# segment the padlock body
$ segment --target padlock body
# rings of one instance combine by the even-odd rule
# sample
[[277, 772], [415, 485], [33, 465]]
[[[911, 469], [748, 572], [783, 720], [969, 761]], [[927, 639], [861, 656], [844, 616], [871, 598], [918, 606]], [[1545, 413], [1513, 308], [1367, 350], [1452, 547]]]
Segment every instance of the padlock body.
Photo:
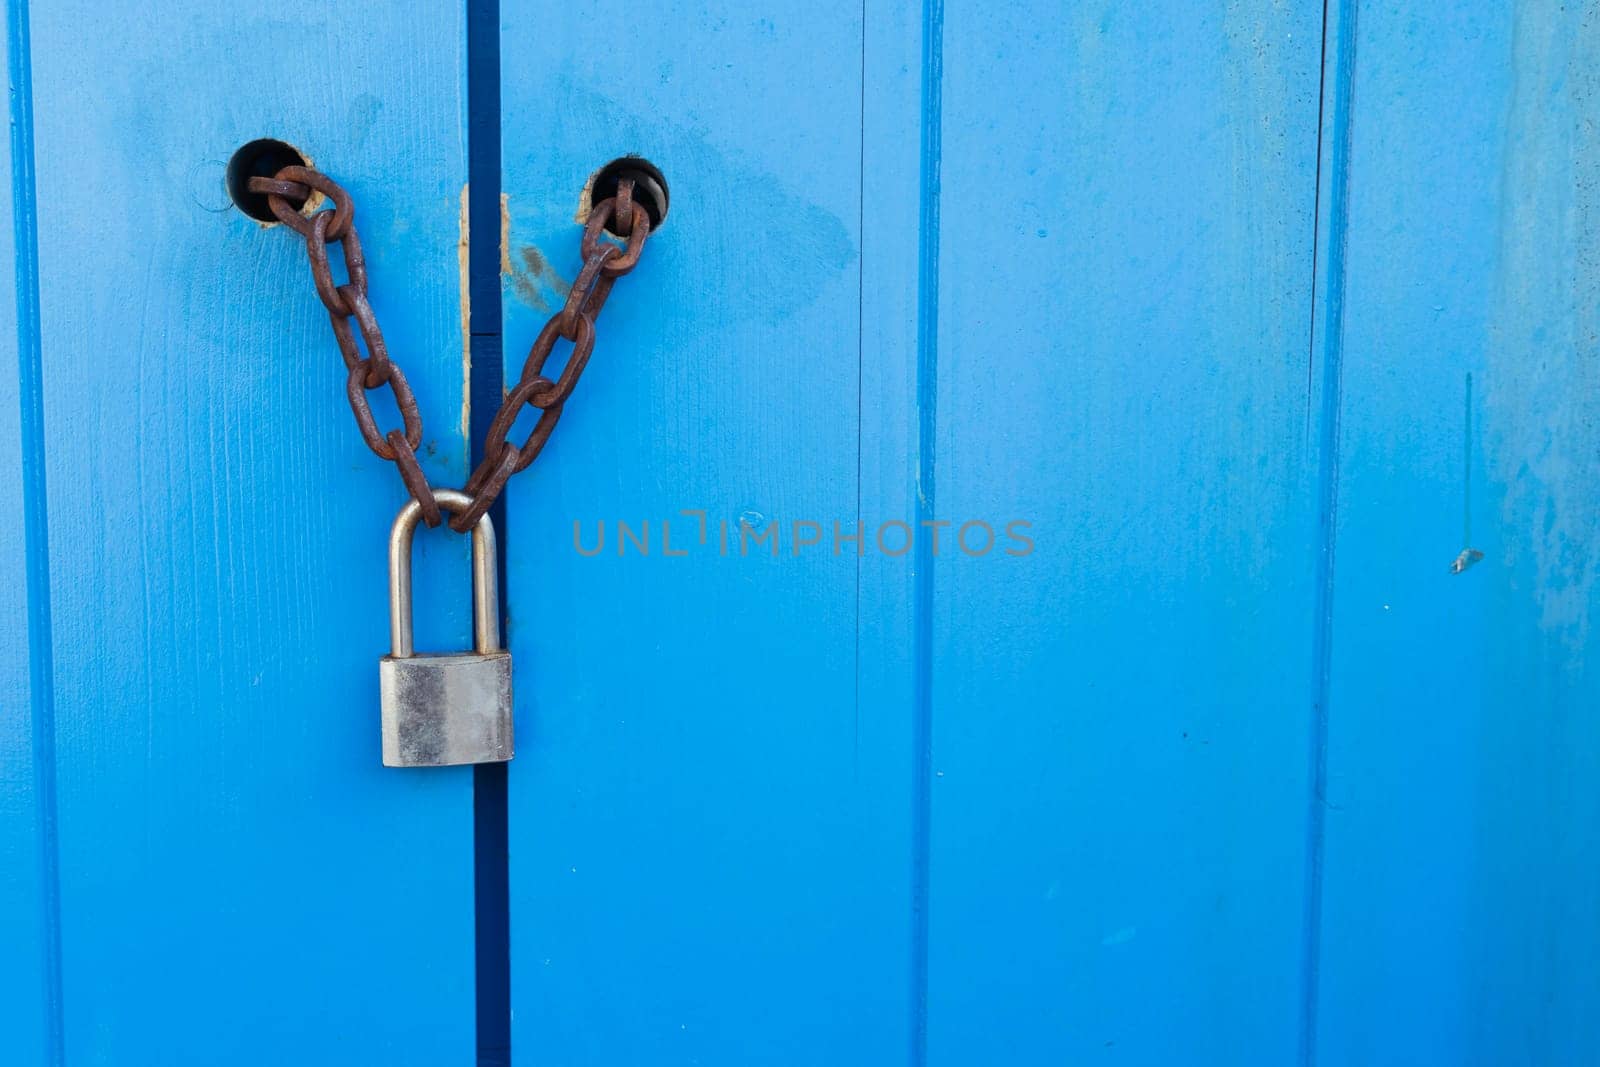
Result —
[[383, 657], [380, 664], [383, 764], [392, 767], [446, 766], [508, 761], [513, 755], [511, 660], [509, 652], [501, 652]]

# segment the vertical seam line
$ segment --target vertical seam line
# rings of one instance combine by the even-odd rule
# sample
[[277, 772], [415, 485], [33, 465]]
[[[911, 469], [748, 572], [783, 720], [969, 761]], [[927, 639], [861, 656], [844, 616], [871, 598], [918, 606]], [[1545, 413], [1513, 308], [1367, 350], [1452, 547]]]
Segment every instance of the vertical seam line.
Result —
[[[858, 148], [858, 199], [857, 240], [863, 252], [857, 264], [858, 276], [857, 339], [858, 345], [856, 426], [856, 511], [858, 532], [864, 537], [863, 492], [863, 409], [865, 342], [865, 252], [866, 246], [865, 215], [866, 121], [867, 11], [866, 0], [860, 0], [860, 57], [859, 72], [860, 94], [860, 132]], [[862, 589], [862, 545], [858, 542], [855, 566], [855, 635], [854, 658], [855, 667], [853, 735], [852, 739], [853, 773], [859, 773]]]
[[42, 353], [40, 313], [30, 35], [26, 0], [14, 0], [8, 9], [7, 42], [11, 79], [10, 100], [20, 421], [21, 428], [24, 538], [31, 703], [31, 748], [41, 880], [42, 958], [47, 1062], [58, 1066], [64, 1062], [62, 962], [61, 958], [59, 849], [55, 741], [55, 720]]
[[[1307, 875], [1302, 953], [1301, 1064], [1311, 1067], [1317, 1062], [1321, 977], [1321, 936], [1325, 867], [1328, 760], [1335, 577], [1346, 250], [1358, 0], [1329, 0], [1324, 6], [1323, 77], [1326, 83], [1329, 9], [1336, 3], [1337, 25], [1334, 53], [1333, 107], [1327, 164], [1329, 201], [1326, 273], [1322, 280], [1327, 291], [1319, 320], [1313, 287], [1312, 350], [1315, 354], [1315, 329], [1321, 324], [1323, 361], [1320, 399], [1317, 496], [1318, 522], [1313, 619], [1310, 770], [1311, 776], [1307, 826]], [[1322, 122], [1319, 117], [1318, 189], [1322, 188]]]
[[[922, 70], [920, 113], [917, 363], [916, 367], [917, 457], [916, 509], [920, 528], [934, 519], [938, 332], [939, 314], [939, 210], [942, 124], [943, 0], [924, 0], [922, 15]], [[931, 811], [933, 612], [934, 582], [931, 540], [915, 537], [913, 697], [912, 927], [910, 1061], [914, 1067], [923, 1067], [927, 1058]]]

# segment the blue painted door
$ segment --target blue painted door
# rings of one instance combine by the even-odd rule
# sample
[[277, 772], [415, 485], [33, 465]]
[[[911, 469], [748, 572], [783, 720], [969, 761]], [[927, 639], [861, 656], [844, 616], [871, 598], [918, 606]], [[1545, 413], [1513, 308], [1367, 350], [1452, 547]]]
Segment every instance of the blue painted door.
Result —
[[[5, 585], [19, 592], [0, 653], [5, 1063], [473, 1063], [598, 1064], [1591, 1064], [1599, 1044], [1600, 681], [1589, 664], [1600, 484], [1600, 19], [1583, 5], [944, 3], [349, 5], [276, 18], [164, 0], [114, 34], [84, 35], [84, 9], [11, 3], [6, 321], [18, 358], [0, 401]], [[470, 465], [468, 437], [521, 357], [572, 281], [585, 182], [609, 159], [644, 156], [671, 187], [668, 218], [605, 308], [594, 357], [547, 450], [505, 493], [505, 631], [517, 665], [517, 756], [503, 778], [378, 768], [373, 666], [385, 643], [382, 539], [403, 492], [349, 425], [332, 347], [294, 242], [241, 216], [218, 191], [227, 153], [262, 134], [290, 139], [357, 195], [376, 308], [424, 406], [430, 479], [457, 485]], [[463, 642], [465, 545], [423, 536], [423, 643]]]
[[[513, 1048], [548, 1049], [553, 1062], [804, 1063], [1288, 1062], [1300, 1043], [1310, 778], [1319, 416], [1309, 398], [1321, 12], [1308, 4], [1247, 11], [1131, 5], [730, 8], [670, 4], [565, 14], [505, 5], [503, 182], [511, 218], [505, 338], [527, 337], [555, 294], [528, 298], [520, 267], [570, 243], [571, 197], [591, 160], [633, 150], [661, 166], [675, 194], [650, 258], [608, 308], [603, 349], [542, 470], [511, 493], [511, 645], [539, 680], [523, 708], [533, 741], [509, 771]], [[772, 526], [778, 553], [723, 552], [716, 537], [674, 560], [618, 543], [591, 559], [574, 555], [572, 529], [620, 519], [694, 533], [692, 507], [719, 524]]]
[[[519, 709], [531, 742], [509, 773], [512, 1046], [558, 1063], [1590, 1063], [1596, 1046], [1594, 842], [1600, 826], [1596, 679], [1587, 666], [1600, 438], [1595, 412], [1594, 13], [1534, 4], [1424, 13], [1404, 5], [927, 4], [599, 7], [578, 11], [502, 5], [503, 189], [508, 200], [505, 341], [512, 354], [561, 294], [530, 271], [547, 262], [570, 274], [573, 191], [597, 161], [634, 151], [662, 167], [674, 206], [646, 261], [608, 308], [599, 355], [542, 469], [509, 491], [511, 644], [536, 679]], [[746, 554], [697, 539], [701, 510], [711, 525], [774, 527], [781, 550]], [[614, 540], [592, 558], [574, 550], [620, 520], [656, 531], [652, 555]], [[663, 558], [665, 525], [687, 556]]]
[[[290, 14], [170, 0], [117, 12], [97, 3], [23, 4], [7, 4], [10, 124], [6, 248], [15, 279], [2, 306], [15, 346], [0, 414], [5, 474], [4, 731], [0, 1061], [9, 1064], [471, 1063], [474, 989], [471, 771], [390, 775], [378, 764], [374, 678], [384, 643], [386, 526], [399, 501], [391, 474], [365, 450], [340, 396], [343, 372], [305, 276], [304, 250], [233, 209], [222, 176], [231, 153], [257, 136], [285, 137], [360, 190], [373, 286], [393, 295], [381, 312], [426, 412], [430, 478], [456, 483], [466, 471], [458, 246], [465, 170], [462, 12], [447, 5], [340, 5]], [[470, 612], [441, 564], [419, 565], [431, 644], [463, 639]], [[423, 551], [465, 563], [464, 546], [441, 537]]]

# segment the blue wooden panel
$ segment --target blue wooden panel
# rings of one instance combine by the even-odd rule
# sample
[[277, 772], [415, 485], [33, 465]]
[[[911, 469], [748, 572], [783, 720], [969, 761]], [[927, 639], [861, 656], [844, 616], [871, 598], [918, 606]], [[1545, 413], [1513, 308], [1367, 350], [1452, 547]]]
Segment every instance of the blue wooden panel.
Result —
[[889, 555], [876, 550], [876, 531], [884, 522], [915, 522], [919, 512], [923, 451], [920, 447], [923, 314], [921, 252], [932, 227], [925, 227], [921, 157], [924, 36], [922, 10], [914, 3], [865, 4], [862, 34], [860, 296], [857, 516], [874, 541], [858, 561], [856, 639], [857, 713], [859, 746], [876, 758], [857, 775], [866, 832], [874, 834], [855, 868], [864, 884], [878, 884], [900, 903], [890, 916], [875, 908], [870, 918], [888, 956], [871, 973], [873, 1005], [902, 1036], [901, 1046], [838, 1061], [889, 1065], [923, 1063], [926, 1001], [926, 809], [918, 801], [926, 792], [924, 719], [917, 712], [926, 705], [926, 598], [919, 600], [921, 567], [913, 555]]
[[938, 420], [934, 514], [956, 523], [1030, 521], [1031, 555], [943, 553], [934, 563], [929, 1062], [1288, 1062], [1298, 1043], [1310, 677], [1310, 474], [1315, 471], [1306, 365], [1314, 202], [1320, 12], [1315, 5], [1172, 9], [1093, 3], [1045, 19], [1037, 5], [948, 11], [944, 24], [939, 205]]
[[1600, 1045], [1600, 908], [1600, 724], [1600, 674], [1587, 653], [1600, 612], [1597, 469], [1600, 446], [1600, 261], [1595, 257], [1600, 223], [1600, 25], [1586, 5], [1428, 5], [1365, 3], [1336, 9], [1344, 30], [1331, 82], [1347, 101], [1332, 137], [1348, 141], [1347, 162], [1329, 178], [1348, 190], [1346, 212], [1329, 217], [1329, 246], [1344, 248], [1342, 273], [1328, 276], [1326, 355], [1340, 394], [1328, 718], [1326, 849], [1318, 1061], [1327, 1064], [1591, 1064]]
[[[928, 511], [940, 520], [989, 522], [1000, 541], [988, 554], [969, 555], [947, 541], [932, 563], [928, 1063], [1283, 1064], [1295, 1058], [1299, 1037], [1311, 678], [1315, 440], [1307, 373], [1322, 12], [1317, 5], [1137, 5], [1108, 3], [949, 6], [944, 12], [936, 142], [926, 147], [938, 197], [936, 419]], [[1004, 523], [1031, 521], [1032, 554], [1009, 556]]]
[[[176, 0], [122, 18], [93, 3], [40, 4], [31, 11], [55, 710], [65, 1059], [69, 1062], [469, 1063], [473, 1058], [470, 772], [389, 772], [380, 767], [375, 663], [386, 647], [384, 538], [404, 493], [392, 471], [362, 446], [343, 397], [344, 374], [296, 241], [228, 208], [222, 164], [239, 144], [262, 135], [288, 138], [349, 186], [359, 203], [376, 309], [423, 405], [430, 477], [457, 484], [465, 471], [459, 240], [464, 173], [461, 10], [423, 3], [315, 8], [282, 15]], [[422, 641], [464, 640], [467, 630], [465, 546], [459, 538], [427, 536]]]
[[[906, 616], [895, 577], [831, 545], [833, 521], [854, 528], [861, 464], [894, 466], [899, 450], [868, 439], [878, 413], [863, 410], [863, 302], [871, 298], [876, 326], [902, 311], [915, 254], [884, 264], [897, 288], [882, 298], [862, 278], [862, 37], [860, 5], [601, 4], [576, 10], [510, 2], [503, 9], [504, 187], [509, 199], [505, 333], [509, 374], [577, 266], [576, 195], [591, 171], [624, 152], [640, 153], [662, 168], [673, 190], [671, 216], [636, 272], [618, 284], [600, 322], [598, 350], [547, 452], [508, 492], [510, 638], [519, 669], [518, 756], [509, 773], [514, 1053], [552, 1063], [896, 1063], [908, 1056], [909, 711], [862, 696], [903, 682], [880, 672], [858, 678], [857, 649], [891, 642]], [[873, 236], [884, 250], [915, 248], [915, 183], [892, 191], [892, 226]], [[781, 527], [781, 553], [738, 555], [739, 518]], [[617, 556], [616, 520], [651, 524], [652, 554]], [[902, 347], [872, 370], [873, 390], [887, 396], [904, 372]], [[574, 520], [592, 546], [598, 520], [608, 523], [607, 551], [587, 559], [573, 551]], [[794, 522], [821, 523], [827, 542], [792, 555]], [[857, 584], [899, 618], [863, 613]], [[704, 509], [711, 527], [707, 544], [681, 509]], [[673, 548], [689, 555], [663, 559], [662, 524], [670, 520]], [[732, 526], [731, 554], [720, 555], [718, 523]]]
[[31, 158], [31, 111], [26, 64], [26, 24], [16, 9], [8, 7], [6, 51], [10, 115], [9, 136], [0, 140], [0, 172], [7, 186], [0, 200], [0, 265], [12, 271], [11, 284], [0, 284], [0, 348], [8, 356], [0, 375], [0, 500], [0, 587], [10, 592], [7, 610], [0, 614], [0, 873], [0, 1061], [17, 1064], [49, 1064], [57, 1046], [59, 976], [57, 951], [51, 813], [48, 676], [40, 673], [48, 661], [47, 571], [41, 524], [44, 503], [39, 479], [40, 447], [36, 289], [34, 285], [33, 184], [27, 165]]

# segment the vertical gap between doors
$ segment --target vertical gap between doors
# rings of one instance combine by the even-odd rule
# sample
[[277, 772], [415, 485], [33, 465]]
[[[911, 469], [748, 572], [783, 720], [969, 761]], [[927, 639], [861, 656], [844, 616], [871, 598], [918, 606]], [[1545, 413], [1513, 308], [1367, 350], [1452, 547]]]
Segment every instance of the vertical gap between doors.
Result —
[[[489, 425], [503, 398], [502, 312], [499, 269], [501, 129], [499, 0], [467, 0], [468, 255], [471, 464], [481, 459]], [[480, 765], [474, 769], [473, 795], [476, 1023], [477, 1063], [482, 1067], [507, 1067], [511, 1062], [507, 789], [507, 764]], [[504, 590], [506, 557], [511, 541], [503, 496], [489, 512], [506, 549], [499, 557], [497, 579]], [[508, 599], [501, 597], [503, 631]]]

